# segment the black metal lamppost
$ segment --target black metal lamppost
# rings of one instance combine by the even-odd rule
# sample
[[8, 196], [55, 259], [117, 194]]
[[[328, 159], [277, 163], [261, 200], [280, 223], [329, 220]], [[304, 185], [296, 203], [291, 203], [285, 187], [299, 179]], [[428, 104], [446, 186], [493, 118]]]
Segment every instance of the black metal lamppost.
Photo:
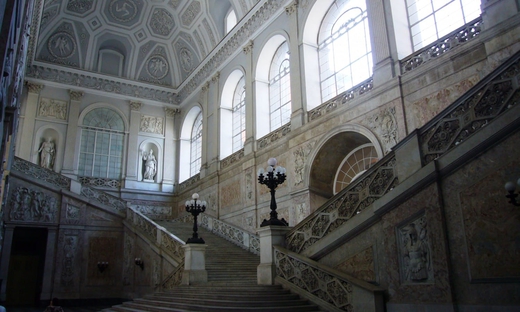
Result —
[[186, 204], [186, 211], [192, 214], [194, 218], [193, 236], [187, 240], [187, 244], [205, 244], [205, 241], [201, 238], [198, 237], [198, 233], [197, 218], [199, 214], [205, 211], [207, 205], [206, 201], [198, 201], [199, 195], [196, 193], [194, 193], [191, 200], [186, 201], [185, 206]]
[[520, 177], [515, 185], [515, 183], [510, 181], [505, 184], [505, 188], [508, 193], [509, 194], [505, 197], [510, 199], [509, 203], [513, 204], [515, 206], [520, 206], [520, 203], [515, 199], [517, 198], [519, 194], [515, 193], [516, 188], [516, 184], [520, 185]]
[[279, 220], [277, 217], [277, 211], [276, 213], [277, 206], [275, 198], [275, 190], [277, 186], [283, 183], [286, 179], [286, 169], [280, 166], [276, 166], [277, 162], [275, 158], [270, 158], [268, 161], [268, 165], [265, 171], [261, 167], [258, 172], [258, 180], [260, 184], [264, 184], [270, 189], [271, 197], [270, 210], [271, 208], [270, 216], [270, 220], [263, 219], [265, 220], [261, 223], [261, 227], [271, 225], [275, 225], [288, 226], [288, 222], [284, 219]]

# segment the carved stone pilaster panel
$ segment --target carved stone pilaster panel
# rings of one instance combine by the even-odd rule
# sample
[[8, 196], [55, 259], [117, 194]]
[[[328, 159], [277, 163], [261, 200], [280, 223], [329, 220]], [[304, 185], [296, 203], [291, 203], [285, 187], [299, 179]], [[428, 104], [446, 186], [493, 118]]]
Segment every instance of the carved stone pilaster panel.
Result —
[[313, 149], [316, 143], [315, 141], [306, 144], [297, 148], [293, 151], [294, 161], [294, 186], [299, 185], [304, 181], [305, 177], [304, 178], [305, 166], [306, 162], [310, 153]]
[[83, 241], [80, 230], [72, 230], [68, 229], [61, 232], [60, 233], [58, 241], [58, 255], [56, 263], [57, 277], [57, 288], [62, 292], [75, 292], [79, 291], [79, 285], [81, 270], [81, 254], [83, 247]]
[[133, 237], [129, 232], [125, 232], [124, 241], [124, 245], [123, 268], [123, 285], [129, 285], [133, 284], [134, 276], [133, 271], [135, 266], [134, 261], [135, 257], [134, 256], [134, 251], [135, 243]]

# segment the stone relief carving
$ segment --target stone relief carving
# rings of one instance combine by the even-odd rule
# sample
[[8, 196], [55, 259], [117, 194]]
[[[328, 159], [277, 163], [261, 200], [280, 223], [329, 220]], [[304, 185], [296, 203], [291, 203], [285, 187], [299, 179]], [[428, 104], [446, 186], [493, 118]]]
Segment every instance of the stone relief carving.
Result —
[[143, 104], [141, 102], [135, 101], [131, 101], [129, 102], [130, 108], [133, 111], [140, 111], [141, 108]]
[[171, 32], [175, 26], [174, 18], [168, 11], [164, 9], [156, 8], [152, 14], [150, 22], [150, 26], [153, 32], [158, 35], [164, 36], [168, 36]]
[[203, 26], [204, 26], [206, 31], [209, 36], [211, 44], [212, 47], [216, 46], [217, 43], [211, 27], [207, 19], [204, 19], [202, 22]]
[[153, 55], [148, 59], [146, 69], [148, 74], [152, 77], [158, 80], [165, 78], [169, 71], [169, 66], [168, 62], [164, 56], [156, 54], [154, 55]]
[[292, 124], [288, 123], [281, 127], [258, 140], [257, 143], [259, 149], [262, 149], [268, 146], [272, 143], [275, 142], [283, 137], [288, 134], [291, 130], [291, 125]]
[[29, 94], [30, 93], [34, 93], [39, 94], [44, 87], [43, 85], [30, 82], [27, 82], [27, 86]]
[[86, 12], [91, 9], [94, 2], [94, 0], [69, 0], [67, 4], [67, 10], [77, 13], [82, 14]]
[[58, 208], [56, 199], [42, 192], [23, 187], [18, 187], [11, 195], [11, 200], [10, 221], [52, 222], [56, 222], [56, 219]]
[[80, 219], [80, 208], [73, 205], [68, 204], [66, 207], [65, 218], [68, 220], [76, 221]]
[[179, 109], [173, 109], [165, 107], [164, 110], [167, 117], [175, 117], [176, 114], [180, 114], [181, 112], [181, 110]]
[[304, 179], [304, 173], [305, 163], [316, 142], [311, 142], [306, 145], [298, 148], [293, 152], [295, 162], [295, 166], [294, 185], [298, 185], [302, 183]]
[[126, 285], [131, 285], [133, 278], [132, 280], [133, 275], [133, 271], [132, 271], [134, 263], [133, 262], [134, 256], [133, 258], [134, 252], [134, 241], [126, 234], [125, 235], [124, 244], [124, 248], [123, 271], [123, 284]]
[[135, 18], [139, 11], [136, 3], [132, 0], [112, 0], [110, 3], [110, 7], [109, 11], [111, 16], [116, 20], [123, 23], [130, 21]]
[[431, 249], [428, 236], [427, 227], [427, 222], [425, 216], [422, 216], [414, 220], [399, 228], [397, 232], [398, 236], [400, 272], [401, 280], [405, 283], [429, 283], [433, 282], [433, 272], [431, 256]]
[[63, 289], [63, 291], [73, 291], [75, 286], [75, 282], [76, 262], [76, 256], [79, 244], [79, 240], [78, 235], [68, 235], [66, 234], [61, 237], [60, 241], [60, 245], [63, 246], [62, 252], [61, 265], [60, 285]]
[[195, 21], [195, 17], [200, 13], [201, 9], [201, 5], [199, 1], [192, 1], [181, 17], [182, 23], [184, 26], [188, 26]]
[[58, 13], [58, 8], [53, 8], [51, 9], [45, 9], [45, 10], [42, 14], [42, 19], [41, 17], [40, 25], [41, 29], [44, 29], [47, 23], [53, 19]]
[[63, 101], [45, 98], [41, 98], [39, 105], [38, 116], [45, 117], [53, 117], [62, 120], [66, 120], [67, 112], [68, 107], [67, 102]]
[[155, 219], [165, 219], [171, 217], [173, 212], [173, 208], [171, 206], [151, 205], [147, 205], [144, 201], [142, 204], [138, 204], [134, 206], [133, 205], [134, 209], [145, 215], [149, 217], [153, 217]]
[[143, 115], [141, 116], [140, 127], [140, 132], [144, 132], [158, 134], [163, 134], [163, 131], [164, 119], [160, 117], [159, 117]]
[[253, 173], [252, 169], [248, 169], [245, 173], [246, 185], [245, 183], [246, 189], [246, 193], [247, 199], [252, 199], [253, 195], [254, 186], [254, 182], [256, 178], [256, 175], [254, 179], [253, 177]]
[[80, 101], [84, 95], [84, 92], [80, 91], [73, 90], [69, 90], [69, 92], [70, 100], [75, 101]]
[[159, 284], [160, 280], [160, 268], [158, 260], [155, 257], [153, 260], [152, 268], [153, 266], [153, 271], [152, 282], [154, 286], [157, 286]]
[[184, 48], [183, 47], [180, 51], [181, 58], [181, 65], [184, 71], [188, 73], [191, 72], [191, 71], [193, 67], [193, 59], [192, 54], [188, 49]]
[[59, 31], [50, 37], [48, 41], [47, 46], [49, 52], [54, 58], [59, 59], [66, 59], [70, 57], [74, 54], [77, 47], [75, 40], [70, 34], [64, 31]]
[[193, 33], [194, 36], [200, 50], [201, 52], [202, 50], [202, 56], [206, 56], [207, 54], [207, 53], [202, 40], [198, 32], [195, 30]]
[[368, 123], [370, 128], [378, 133], [381, 139], [385, 149], [385, 152], [388, 153], [391, 149], [398, 142], [397, 121], [395, 114], [395, 107], [390, 107], [379, 112], [379, 113], [368, 118]]

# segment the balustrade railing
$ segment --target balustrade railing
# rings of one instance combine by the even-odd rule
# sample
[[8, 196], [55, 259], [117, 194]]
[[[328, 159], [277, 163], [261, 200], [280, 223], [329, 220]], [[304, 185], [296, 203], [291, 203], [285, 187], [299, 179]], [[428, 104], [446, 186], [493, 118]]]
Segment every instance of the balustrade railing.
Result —
[[160, 288], [162, 290], [171, 290], [176, 286], [180, 285], [182, 281], [182, 277], [184, 270], [184, 262], [183, 262], [178, 266], [165, 278], [163, 280], [156, 288], [156, 289]]
[[[288, 283], [290, 287], [294, 287], [298, 289], [298, 293], [304, 292], [318, 299], [322, 302], [321, 306], [326, 305], [328, 311], [336, 310], [341, 311], [353, 311], [360, 310], [355, 301], [360, 292], [368, 292], [373, 294], [372, 298], [375, 300], [371, 303], [363, 303], [365, 307], [362, 311], [377, 311], [377, 305], [379, 302], [377, 296], [382, 296], [383, 289], [363, 281], [348, 276], [344, 274], [305, 257], [278, 246], [274, 246], [274, 254], [277, 276], [277, 280], [282, 279], [284, 284]], [[367, 300], [368, 296], [362, 296]], [[368, 308], [371, 305], [373, 309]]]
[[369, 206], [376, 200], [392, 190], [399, 183], [395, 169], [396, 160], [393, 152], [391, 152], [382, 159], [361, 176], [333, 197], [314, 213], [305, 219], [297, 225], [287, 234], [286, 239], [287, 248], [294, 252], [300, 253], [336, 229]]
[[20, 158], [14, 156], [14, 162], [12, 166], [12, 170], [18, 171], [26, 175], [34, 178], [39, 181], [43, 181], [51, 185], [61, 189], [70, 189], [71, 183], [71, 179], [64, 176], [51, 170], [42, 167]]

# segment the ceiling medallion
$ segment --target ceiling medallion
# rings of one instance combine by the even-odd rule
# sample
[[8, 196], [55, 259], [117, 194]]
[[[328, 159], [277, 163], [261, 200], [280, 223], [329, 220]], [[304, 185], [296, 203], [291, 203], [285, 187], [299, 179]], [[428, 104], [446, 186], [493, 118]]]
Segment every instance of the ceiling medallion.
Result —
[[69, 57], [75, 53], [76, 45], [74, 39], [71, 35], [65, 32], [58, 32], [50, 37], [47, 44], [47, 48], [52, 56], [58, 59], [65, 59]]
[[169, 70], [167, 61], [163, 56], [159, 55], [154, 55], [149, 58], [146, 68], [147, 71], [150, 76], [158, 80], [162, 79], [163, 78], [167, 75]]
[[136, 3], [132, 0], [112, 0], [110, 4], [110, 13], [113, 18], [120, 22], [127, 22], [132, 20], [138, 13], [138, 9]]

